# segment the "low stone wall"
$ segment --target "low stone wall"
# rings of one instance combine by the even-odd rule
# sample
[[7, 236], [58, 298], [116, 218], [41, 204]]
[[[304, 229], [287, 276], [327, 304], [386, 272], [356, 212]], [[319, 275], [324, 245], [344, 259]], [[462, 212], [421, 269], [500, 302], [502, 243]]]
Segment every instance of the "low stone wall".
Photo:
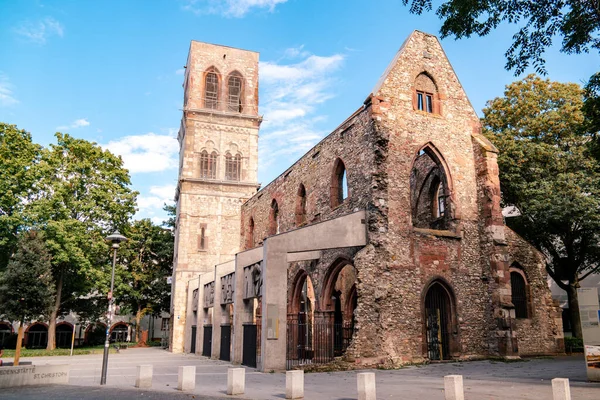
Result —
[[57, 384], [68, 384], [69, 376], [70, 365], [32, 365], [30, 366], [4, 367], [0, 367], [0, 389], [4, 388], [22, 386]]

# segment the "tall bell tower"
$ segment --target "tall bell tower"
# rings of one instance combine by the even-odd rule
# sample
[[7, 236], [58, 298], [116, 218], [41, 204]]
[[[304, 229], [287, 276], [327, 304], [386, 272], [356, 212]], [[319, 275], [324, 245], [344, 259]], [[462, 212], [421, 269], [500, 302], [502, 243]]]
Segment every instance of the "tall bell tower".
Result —
[[212, 271], [215, 265], [232, 259], [239, 250], [241, 222], [241, 204], [257, 192], [258, 134], [261, 118], [258, 113], [258, 53], [240, 49], [193, 41], [190, 46], [184, 81], [184, 107], [178, 138], [180, 146], [179, 171], [176, 199], [177, 204], [174, 267], [172, 280], [170, 350], [178, 353], [184, 351], [184, 332], [196, 323], [186, 320], [186, 297], [188, 281], [204, 272]]

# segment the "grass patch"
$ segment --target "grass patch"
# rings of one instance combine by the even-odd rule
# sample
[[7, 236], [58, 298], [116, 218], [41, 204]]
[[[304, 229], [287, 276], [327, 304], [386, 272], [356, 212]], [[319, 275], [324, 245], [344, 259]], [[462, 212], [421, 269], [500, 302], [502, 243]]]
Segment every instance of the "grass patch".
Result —
[[[22, 348], [20, 357], [34, 357], [57, 356], [68, 356], [72, 353], [70, 349], [62, 349], [62, 348], [49, 351], [45, 349], [30, 349]], [[81, 355], [98, 354], [102, 354], [104, 350], [104, 345], [99, 345], [101, 346], [74, 348], [73, 355]], [[15, 350], [5, 349], [3, 353], [3, 358], [14, 358]], [[110, 353], [117, 353], [111, 346]]]

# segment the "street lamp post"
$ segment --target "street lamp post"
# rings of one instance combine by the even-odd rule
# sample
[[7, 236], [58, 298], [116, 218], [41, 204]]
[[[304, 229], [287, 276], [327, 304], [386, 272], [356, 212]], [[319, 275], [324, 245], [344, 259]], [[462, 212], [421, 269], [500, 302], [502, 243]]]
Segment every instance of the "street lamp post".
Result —
[[106, 381], [108, 362], [108, 358], [110, 342], [110, 329], [112, 321], [112, 317], [114, 298], [113, 294], [114, 286], [115, 269], [116, 263], [117, 251], [120, 243], [127, 240], [126, 238], [117, 231], [107, 237], [106, 240], [112, 242], [113, 254], [112, 270], [110, 291], [108, 294], [108, 315], [107, 317], [108, 321], [106, 330], [106, 334], [102, 368], [101, 379], [100, 385], [105, 385]]

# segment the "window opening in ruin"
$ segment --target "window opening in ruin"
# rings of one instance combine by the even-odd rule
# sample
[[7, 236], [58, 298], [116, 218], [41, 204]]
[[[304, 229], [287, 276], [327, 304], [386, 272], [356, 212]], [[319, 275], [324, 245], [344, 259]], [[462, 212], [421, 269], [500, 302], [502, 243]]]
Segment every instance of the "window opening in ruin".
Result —
[[417, 91], [417, 109], [421, 111], [424, 111], [429, 113], [433, 113], [433, 94], [419, 91]]
[[236, 74], [230, 77], [228, 81], [228, 110], [234, 112], [242, 112], [242, 101], [241, 103], [242, 95], [242, 78]]
[[271, 207], [269, 219], [269, 235], [274, 235], [280, 233], [280, 231], [279, 210], [277, 201], [274, 198], [271, 205]]
[[523, 277], [519, 272], [513, 271], [510, 274], [511, 282], [511, 286], [512, 302], [515, 307], [515, 318], [528, 318], [527, 295], [525, 279]]
[[216, 174], [217, 156], [216, 152], [213, 152], [209, 155], [207, 151], [205, 150], [201, 152], [200, 159], [200, 177], [208, 179], [216, 179]]
[[451, 321], [451, 305], [449, 295], [447, 291], [441, 284], [436, 282], [430, 286], [427, 292], [425, 300], [425, 319], [427, 351], [427, 355], [430, 360], [443, 360], [450, 359], [449, 343], [450, 335], [449, 336]]
[[423, 150], [419, 151], [418, 155], [414, 162], [410, 177], [412, 221], [415, 227], [428, 229], [445, 230], [451, 229], [451, 224], [452, 220], [450, 215], [451, 197], [448, 183], [449, 179], [446, 174], [444, 166], [439, 155], [432, 147], [428, 145]]
[[206, 250], [207, 246], [206, 229], [207, 228], [206, 224], [201, 224], [200, 227], [200, 233], [198, 239], [198, 250]]
[[226, 153], [226, 180], [236, 181], [240, 181], [241, 171], [241, 155], [239, 154], [233, 157], [230, 153]]
[[254, 228], [255, 226], [253, 218], [250, 218], [249, 224], [248, 227], [248, 232], [246, 246], [247, 248], [251, 248], [254, 247]]
[[414, 109], [425, 112], [439, 114], [439, 100], [437, 95], [438, 91], [436, 85], [431, 77], [425, 73], [420, 73], [417, 77], [414, 84], [415, 90], [413, 100]]
[[205, 79], [205, 108], [216, 109], [218, 105], [218, 75], [214, 72], [207, 72]]
[[306, 190], [303, 184], [300, 184], [297, 195], [296, 214], [296, 226], [300, 226], [305, 223], [306, 219]]
[[338, 158], [335, 162], [331, 188], [331, 206], [336, 207], [343, 203], [344, 200], [348, 197], [349, 193], [348, 185], [347, 180], [347, 174], [345, 166], [342, 160]]

